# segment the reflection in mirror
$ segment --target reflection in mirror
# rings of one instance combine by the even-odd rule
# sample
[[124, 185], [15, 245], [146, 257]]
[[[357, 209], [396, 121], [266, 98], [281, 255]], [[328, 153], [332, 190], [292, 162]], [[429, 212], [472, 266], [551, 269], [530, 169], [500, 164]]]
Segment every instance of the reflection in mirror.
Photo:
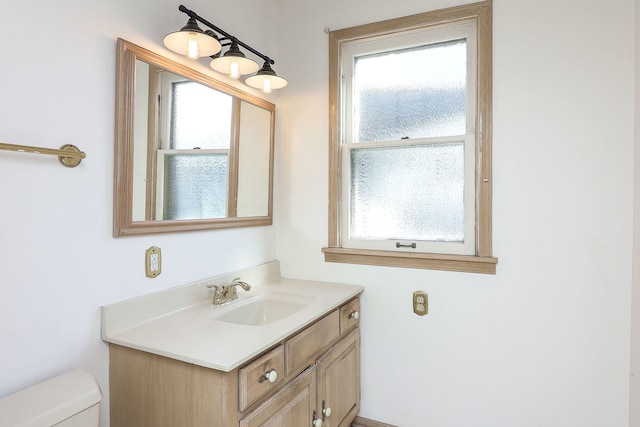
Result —
[[274, 105], [123, 40], [118, 39], [117, 122], [114, 209], [114, 236], [174, 231], [272, 224], [272, 190]]

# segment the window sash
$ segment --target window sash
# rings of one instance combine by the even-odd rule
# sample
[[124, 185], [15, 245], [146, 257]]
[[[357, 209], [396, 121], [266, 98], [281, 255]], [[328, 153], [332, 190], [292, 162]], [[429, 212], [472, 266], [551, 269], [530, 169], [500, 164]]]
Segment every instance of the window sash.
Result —
[[467, 45], [467, 97], [466, 134], [474, 134], [476, 123], [476, 84], [477, 56], [476, 23], [464, 21], [453, 27], [430, 27], [411, 31], [390, 36], [384, 35], [368, 38], [364, 40], [360, 39], [345, 43], [341, 50], [342, 100], [343, 109], [342, 114], [341, 140], [342, 144], [354, 142], [355, 138], [353, 134], [354, 109], [353, 100], [353, 77], [356, 57], [428, 45], [432, 45], [455, 40], [466, 39]]
[[[476, 213], [475, 196], [475, 135], [457, 135], [457, 136], [434, 138], [426, 138], [418, 140], [404, 140], [396, 141], [392, 144], [388, 142], [342, 144], [342, 192], [341, 241], [344, 248], [383, 250], [405, 252], [450, 253], [448, 254], [471, 255], [475, 253], [475, 217]], [[351, 211], [351, 151], [356, 149], [401, 147], [453, 143], [456, 142], [464, 142], [464, 238], [462, 242], [444, 242], [413, 239], [408, 240], [392, 239], [363, 239], [353, 238], [350, 233]], [[416, 247], [405, 247], [412, 244], [416, 242]]]
[[[455, 25], [431, 27], [414, 30], [393, 35], [376, 36], [363, 40], [357, 40], [345, 43], [341, 51], [342, 90], [341, 163], [342, 186], [341, 191], [340, 239], [342, 248], [365, 249], [404, 252], [412, 252], [472, 255], [476, 253], [476, 191], [475, 187], [476, 147], [476, 94], [477, 58], [476, 23], [472, 21], [463, 21]], [[419, 241], [415, 239], [408, 241], [393, 239], [355, 239], [350, 236], [351, 196], [351, 150], [355, 149], [448, 143], [464, 141], [464, 238], [462, 242]], [[467, 53], [466, 124], [466, 134], [431, 138], [374, 142], [354, 142], [353, 127], [354, 114], [353, 95], [353, 76], [356, 57], [414, 47], [436, 44], [461, 39], [466, 39]], [[415, 247], [409, 246], [415, 242]]]
[[[165, 160], [167, 157], [177, 155], [197, 156], [218, 155], [222, 155], [227, 157], [227, 161], [229, 161], [230, 150], [226, 149], [195, 149], [187, 150], [165, 149], [157, 150], [157, 168], [158, 172], [156, 176], [156, 212], [162, 213], [164, 211], [165, 201], [165, 169], [167, 168]], [[229, 190], [230, 183], [227, 181], [227, 210], [227, 216], [230, 208], [230, 188]]]

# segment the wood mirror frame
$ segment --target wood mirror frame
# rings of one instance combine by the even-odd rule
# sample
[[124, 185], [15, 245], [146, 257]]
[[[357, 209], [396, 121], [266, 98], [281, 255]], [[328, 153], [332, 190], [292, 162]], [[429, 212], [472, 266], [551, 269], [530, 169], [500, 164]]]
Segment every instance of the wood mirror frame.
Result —
[[[115, 145], [113, 237], [132, 235], [239, 227], [271, 225], [273, 208], [273, 168], [274, 146], [275, 105], [258, 97], [251, 95], [182, 64], [173, 61], [122, 39], [118, 39], [117, 44], [116, 120]], [[136, 70], [136, 64], [138, 60], [142, 61], [229, 95], [236, 99], [268, 111], [270, 115], [268, 135], [263, 137], [268, 139], [268, 177], [263, 178], [268, 189], [266, 215], [257, 216], [193, 219], [161, 220], [147, 219], [133, 221], [134, 203], [134, 122]], [[228, 197], [237, 198], [237, 176], [233, 178], [230, 173], [229, 182], [236, 186], [236, 192], [229, 191]], [[229, 161], [229, 169], [233, 168], [231, 155]], [[239, 138], [236, 134], [231, 138]]]

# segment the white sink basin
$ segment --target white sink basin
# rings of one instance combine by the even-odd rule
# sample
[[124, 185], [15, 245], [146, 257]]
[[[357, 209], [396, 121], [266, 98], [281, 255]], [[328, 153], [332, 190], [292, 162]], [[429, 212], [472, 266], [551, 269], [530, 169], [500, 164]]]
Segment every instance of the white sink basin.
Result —
[[236, 324], [257, 326], [264, 325], [283, 319], [303, 309], [314, 301], [315, 297], [287, 294], [270, 293], [254, 296], [238, 302], [233, 303], [229, 310], [216, 316], [216, 320], [224, 322]]

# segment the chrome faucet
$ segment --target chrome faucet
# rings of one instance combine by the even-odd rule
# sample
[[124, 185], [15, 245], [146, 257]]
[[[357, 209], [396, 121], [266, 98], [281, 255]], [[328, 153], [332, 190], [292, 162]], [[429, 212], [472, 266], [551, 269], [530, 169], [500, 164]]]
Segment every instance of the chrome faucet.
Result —
[[208, 288], [214, 288], [214, 294], [212, 304], [217, 305], [223, 304], [230, 301], [234, 300], [238, 298], [237, 291], [237, 286], [239, 286], [246, 291], [250, 291], [251, 287], [248, 283], [240, 280], [240, 277], [235, 277], [231, 282], [226, 285], [207, 285]]

